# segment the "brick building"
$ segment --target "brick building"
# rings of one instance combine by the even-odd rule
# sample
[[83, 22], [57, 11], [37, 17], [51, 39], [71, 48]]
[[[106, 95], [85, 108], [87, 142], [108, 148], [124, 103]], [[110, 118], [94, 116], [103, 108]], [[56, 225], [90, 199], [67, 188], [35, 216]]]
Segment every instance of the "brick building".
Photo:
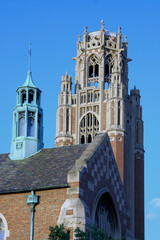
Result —
[[82, 42], [78, 36], [77, 49], [75, 80], [75, 94], [72, 94], [72, 78], [66, 73], [62, 78], [56, 120], [56, 129], [55, 148], [43, 149], [43, 111], [40, 104], [41, 92], [34, 84], [29, 70], [25, 83], [17, 89], [17, 103], [13, 115], [13, 132], [10, 154], [0, 154], [0, 239], [17, 240], [24, 239], [36, 239], [43, 240], [48, 238], [49, 226], [64, 223], [66, 228], [71, 229], [71, 239], [74, 239], [73, 230], [78, 226], [84, 230], [89, 230], [91, 224], [96, 224], [99, 229], [103, 229], [107, 234], [115, 239], [121, 239], [124, 235], [128, 240], [135, 239], [144, 240], [144, 163], [142, 109], [140, 103], [140, 91], [135, 87], [128, 94], [128, 62], [132, 60], [127, 57], [127, 37], [123, 43], [120, 27], [117, 33], [105, 30], [103, 20], [99, 31], [87, 33], [86, 26], [84, 32]]

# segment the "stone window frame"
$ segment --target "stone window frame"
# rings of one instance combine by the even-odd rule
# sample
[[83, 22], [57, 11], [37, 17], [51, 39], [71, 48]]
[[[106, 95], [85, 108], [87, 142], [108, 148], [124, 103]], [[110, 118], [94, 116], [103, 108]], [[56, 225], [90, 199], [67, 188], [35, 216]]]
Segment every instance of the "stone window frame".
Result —
[[8, 225], [6, 219], [3, 214], [0, 213], [0, 220], [1, 218], [4, 225], [4, 240], [6, 240], [7, 236], [8, 238], [10, 234], [10, 231], [8, 229]]
[[[91, 86], [89, 87], [95, 86], [96, 88], [97, 83], [99, 88], [99, 82], [100, 66], [100, 59], [99, 55], [98, 55], [94, 53], [92, 53], [88, 58], [88, 65], [87, 69], [88, 75], [88, 82], [87, 86]], [[91, 65], [92, 67], [93, 65], [93, 74], [92, 78], [89, 74]], [[96, 76], [96, 72], [98, 69], [98, 76], [97, 74]], [[97, 65], [98, 67], [98, 68], [96, 71], [96, 68]]]

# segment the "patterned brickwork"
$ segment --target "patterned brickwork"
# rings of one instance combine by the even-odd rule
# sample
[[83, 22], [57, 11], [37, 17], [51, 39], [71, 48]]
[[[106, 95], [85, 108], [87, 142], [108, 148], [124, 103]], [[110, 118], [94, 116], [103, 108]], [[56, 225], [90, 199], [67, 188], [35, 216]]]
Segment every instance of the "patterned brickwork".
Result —
[[129, 214], [128, 207], [126, 201], [122, 183], [115, 160], [109, 138], [108, 139], [108, 135], [103, 142], [99, 147], [92, 157], [88, 162], [86, 169], [82, 171], [80, 181], [80, 196], [86, 203], [90, 210], [90, 215], [92, 215], [92, 209], [95, 198], [99, 191], [104, 188], [108, 188], [109, 191], [114, 200], [117, 207], [118, 212], [121, 219], [122, 234], [125, 235], [125, 230], [130, 228]]

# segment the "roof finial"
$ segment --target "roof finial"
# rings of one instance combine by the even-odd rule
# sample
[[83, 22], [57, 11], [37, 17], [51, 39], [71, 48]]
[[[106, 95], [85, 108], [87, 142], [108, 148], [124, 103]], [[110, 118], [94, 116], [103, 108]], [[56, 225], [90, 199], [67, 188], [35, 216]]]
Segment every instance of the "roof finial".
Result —
[[87, 26], [83, 27], [85, 28], [84, 33], [87, 33]]
[[121, 27], [118, 27], [118, 31], [119, 29], [118, 33], [121, 33]]
[[125, 36], [125, 43], [127, 43], [127, 36]]
[[28, 49], [29, 57], [29, 72], [31, 72], [31, 42], [29, 42], [29, 51]]
[[102, 20], [101, 23], [101, 30], [104, 30], [104, 20]]

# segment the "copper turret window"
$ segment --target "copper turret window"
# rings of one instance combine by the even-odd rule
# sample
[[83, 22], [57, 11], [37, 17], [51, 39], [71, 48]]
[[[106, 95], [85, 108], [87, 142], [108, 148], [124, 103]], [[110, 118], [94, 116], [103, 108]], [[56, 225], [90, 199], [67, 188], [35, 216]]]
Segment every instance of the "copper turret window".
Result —
[[21, 93], [22, 99], [22, 104], [26, 103], [26, 91], [24, 89]]
[[32, 104], [33, 106], [34, 94], [34, 93], [31, 89], [29, 92], [29, 99], [28, 103]]
[[28, 121], [27, 136], [35, 137], [34, 136], [34, 122], [35, 114], [31, 112], [28, 114]]
[[25, 112], [19, 112], [19, 123], [18, 132], [18, 136], [24, 136], [25, 134]]

